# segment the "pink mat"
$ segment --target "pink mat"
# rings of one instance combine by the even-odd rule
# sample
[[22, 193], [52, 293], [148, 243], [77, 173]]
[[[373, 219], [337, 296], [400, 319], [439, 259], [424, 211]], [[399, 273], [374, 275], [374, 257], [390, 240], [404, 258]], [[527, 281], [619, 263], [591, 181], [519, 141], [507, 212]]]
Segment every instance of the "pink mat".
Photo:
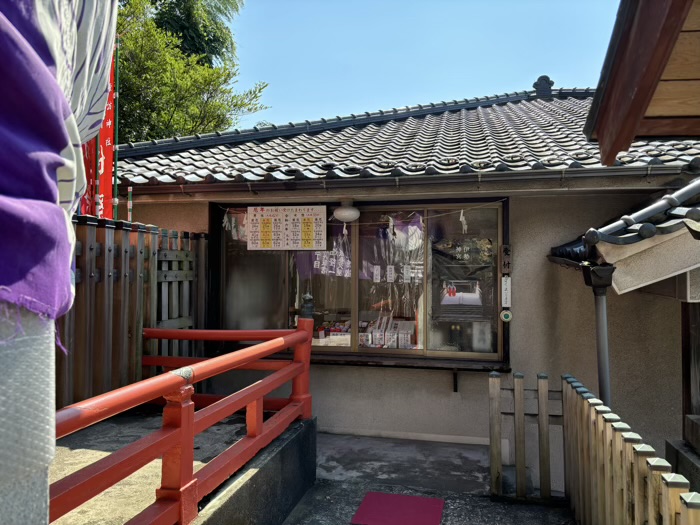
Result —
[[442, 518], [444, 503], [443, 499], [381, 493], [375, 492], [368, 492], [351, 522], [352, 525], [440, 525]]

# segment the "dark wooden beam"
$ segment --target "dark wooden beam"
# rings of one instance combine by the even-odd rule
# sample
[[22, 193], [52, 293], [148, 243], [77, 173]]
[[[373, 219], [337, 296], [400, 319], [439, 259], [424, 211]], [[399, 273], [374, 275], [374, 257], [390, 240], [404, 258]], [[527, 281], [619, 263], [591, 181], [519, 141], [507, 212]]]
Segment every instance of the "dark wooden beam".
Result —
[[694, 0], [630, 0], [624, 2], [620, 9], [613, 39], [617, 45], [607, 51], [609, 55], [606, 59], [605, 86], [598, 105], [595, 126], [592, 131], [600, 145], [602, 162], [607, 165], [613, 164], [619, 152], [627, 149], [636, 135], [640, 124], [652, 99], [688, 13]]
[[679, 117], [677, 118], [643, 118], [640, 122], [637, 129], [636, 136], [657, 137], [675, 137], [700, 136], [700, 117]]

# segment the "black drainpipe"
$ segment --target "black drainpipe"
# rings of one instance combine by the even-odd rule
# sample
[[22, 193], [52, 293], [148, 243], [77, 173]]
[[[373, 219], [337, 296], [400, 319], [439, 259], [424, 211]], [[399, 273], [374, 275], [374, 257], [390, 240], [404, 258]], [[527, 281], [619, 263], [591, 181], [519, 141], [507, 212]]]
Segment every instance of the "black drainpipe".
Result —
[[581, 266], [583, 273], [585, 284], [593, 289], [595, 301], [596, 319], [596, 329], [598, 376], [600, 398], [606, 406], [610, 406], [610, 375], [607, 310], [607, 290], [612, 284], [612, 277], [615, 267], [611, 265], [603, 265], [597, 266], [590, 263], [583, 263]]

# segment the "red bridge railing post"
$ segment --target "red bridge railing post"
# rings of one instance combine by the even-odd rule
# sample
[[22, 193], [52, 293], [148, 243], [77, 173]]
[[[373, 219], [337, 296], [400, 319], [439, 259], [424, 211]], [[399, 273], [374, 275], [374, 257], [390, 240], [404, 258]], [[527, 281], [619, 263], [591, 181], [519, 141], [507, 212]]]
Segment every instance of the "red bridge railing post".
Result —
[[156, 497], [160, 500], [175, 500], [179, 502], [179, 524], [188, 524], [196, 518], [198, 513], [198, 499], [196, 481], [193, 477], [194, 457], [194, 403], [191, 399], [194, 389], [192, 385], [186, 385], [176, 391], [164, 396], [167, 402], [163, 412], [163, 428], [178, 428], [180, 432], [180, 438], [177, 446], [173, 447], [164, 454], [162, 460], [162, 477], [161, 488], [156, 490]]
[[299, 402], [303, 403], [302, 419], [312, 419], [312, 400], [310, 392], [310, 361], [314, 319], [306, 319], [300, 318], [298, 321], [298, 326], [297, 330], [304, 331], [309, 335], [305, 342], [295, 345], [294, 350], [294, 362], [304, 364], [304, 372], [293, 379], [292, 388], [292, 394], [291, 398], [292, 402]]

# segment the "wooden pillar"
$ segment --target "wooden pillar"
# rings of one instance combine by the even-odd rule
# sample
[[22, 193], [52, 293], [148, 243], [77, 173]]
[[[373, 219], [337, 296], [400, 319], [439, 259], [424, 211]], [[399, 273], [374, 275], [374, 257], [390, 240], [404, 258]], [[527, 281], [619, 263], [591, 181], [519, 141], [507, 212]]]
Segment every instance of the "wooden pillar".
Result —
[[688, 492], [690, 487], [689, 482], [683, 475], [666, 473], [661, 475], [662, 483], [662, 521], [663, 525], [676, 525], [677, 522], [680, 522], [681, 504], [681, 494]]
[[662, 525], [662, 507], [661, 503], [662, 489], [662, 473], [671, 473], [671, 465], [664, 458], [649, 458], [646, 460], [647, 466], [647, 507], [648, 505], [647, 515], [648, 525]]
[[603, 426], [604, 436], [603, 447], [604, 469], [604, 499], [605, 519], [603, 523], [610, 524], [615, 523], [613, 519], [613, 469], [612, 471], [613, 461], [612, 453], [613, 445], [613, 431], [612, 424], [620, 421], [620, 417], [615, 414], [609, 413], [603, 416]]
[[700, 494], [693, 492], [691, 493], [686, 493], [681, 495], [681, 516], [680, 525], [700, 525]]
[[623, 455], [623, 525], [634, 525], [634, 455], [633, 446], [643, 443], [641, 437], [637, 434], [633, 432], [626, 432], [622, 434], [624, 444]]
[[612, 496], [613, 518], [613, 523], [622, 524], [624, 520], [624, 515], [623, 488], [624, 482], [623, 475], [623, 453], [624, 447], [623, 434], [631, 431], [629, 425], [623, 422], [612, 423], [613, 436], [612, 439], [612, 454], [613, 492]]
[[656, 455], [654, 448], [645, 444], [633, 445], [634, 465], [634, 471], [633, 475], [634, 481], [634, 506], [635, 516], [634, 525], [646, 525], [648, 506], [647, 501], [647, 475], [648, 473], [646, 460]]

